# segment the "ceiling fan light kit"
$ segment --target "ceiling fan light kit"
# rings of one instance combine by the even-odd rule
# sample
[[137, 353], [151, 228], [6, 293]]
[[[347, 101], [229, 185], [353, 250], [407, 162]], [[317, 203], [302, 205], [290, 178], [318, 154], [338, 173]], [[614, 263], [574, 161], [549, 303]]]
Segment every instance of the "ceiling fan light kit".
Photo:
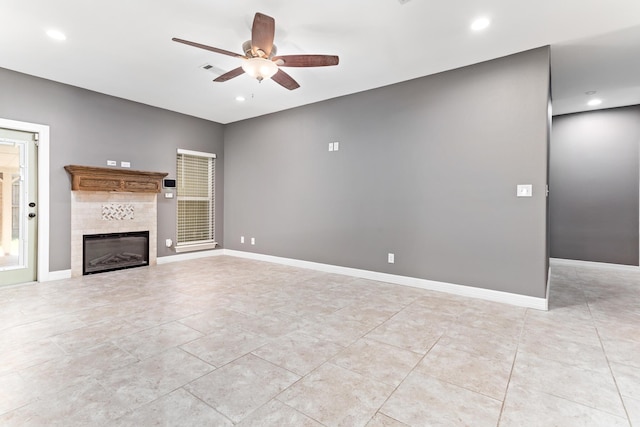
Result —
[[275, 32], [275, 21], [272, 17], [256, 12], [252, 27], [252, 36], [251, 40], [244, 42], [242, 48], [244, 55], [190, 41], [173, 37], [173, 41], [221, 54], [243, 59], [241, 66], [219, 76], [213, 82], [224, 82], [245, 73], [261, 82], [265, 79], [271, 79], [280, 85], [290, 90], [297, 89], [299, 84], [279, 67], [312, 67], [333, 66], [339, 63], [339, 56], [329, 55], [291, 55], [275, 56], [277, 51], [276, 47], [273, 43]]
[[278, 72], [278, 67], [276, 63], [270, 60], [264, 58], [256, 57], [256, 58], [243, 59], [242, 68], [245, 73], [256, 79], [260, 82], [265, 79], [268, 79]]

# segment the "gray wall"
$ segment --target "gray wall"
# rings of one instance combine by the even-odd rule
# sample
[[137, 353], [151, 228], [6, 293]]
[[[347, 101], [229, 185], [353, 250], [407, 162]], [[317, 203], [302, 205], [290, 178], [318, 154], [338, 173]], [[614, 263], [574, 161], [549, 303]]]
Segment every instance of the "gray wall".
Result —
[[551, 257], [629, 265], [639, 265], [639, 157], [640, 131], [640, 106], [620, 108], [553, 117], [550, 169], [550, 201]]
[[[0, 118], [50, 125], [50, 180], [51, 184], [50, 195], [50, 271], [70, 269], [70, 181], [63, 167], [68, 164], [95, 166], [106, 166], [106, 159], [130, 161], [132, 169], [167, 172], [171, 178], [176, 176], [176, 149], [180, 148], [217, 153], [216, 176], [216, 237], [221, 242], [223, 238], [223, 189], [224, 161], [223, 126], [216, 123], [34, 77], [0, 68]], [[168, 200], [158, 195], [158, 257], [174, 253], [163, 246], [166, 238], [175, 239], [176, 199]]]
[[[447, 282], [538, 297], [546, 296], [546, 203], [548, 127], [549, 49], [545, 47], [504, 58], [225, 126], [225, 248], [234, 249]], [[515, 198], [517, 184], [534, 184], [533, 198]], [[328, 152], [328, 142], [340, 141], [339, 152]], [[395, 253], [396, 264], [387, 264], [388, 252]], [[256, 246], [248, 244], [250, 236], [256, 238]], [[241, 234], [248, 240], [240, 245]]]

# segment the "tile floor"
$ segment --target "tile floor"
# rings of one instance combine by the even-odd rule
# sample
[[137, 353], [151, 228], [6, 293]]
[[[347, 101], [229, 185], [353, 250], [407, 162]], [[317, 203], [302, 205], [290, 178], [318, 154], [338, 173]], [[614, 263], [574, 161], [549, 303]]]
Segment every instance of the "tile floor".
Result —
[[355, 278], [223, 256], [31, 285], [0, 289], [0, 425], [5, 426], [311, 426], [640, 426], [640, 272], [553, 266], [550, 310], [545, 312]]

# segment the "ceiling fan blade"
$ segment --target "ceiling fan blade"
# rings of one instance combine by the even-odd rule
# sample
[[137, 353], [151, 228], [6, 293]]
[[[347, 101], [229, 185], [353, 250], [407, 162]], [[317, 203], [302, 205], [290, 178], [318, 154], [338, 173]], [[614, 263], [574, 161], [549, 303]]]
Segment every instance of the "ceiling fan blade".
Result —
[[294, 79], [282, 70], [278, 70], [278, 72], [270, 78], [274, 81], [287, 89], [292, 90], [299, 88], [300, 86]]
[[260, 13], [256, 13], [254, 19], [252, 27], [252, 38], [251, 40], [253, 52], [257, 54], [261, 51], [264, 53], [263, 57], [269, 57], [272, 50], [275, 31], [275, 22], [274, 18], [268, 16]]
[[316, 67], [337, 65], [339, 62], [339, 57], [332, 55], [283, 55], [273, 57], [273, 59], [279, 66], [288, 67]]
[[239, 54], [225, 50], [209, 46], [202, 44], [181, 39], [177, 38], [172, 38], [173, 41], [184, 44], [199, 48], [217, 53], [234, 57], [247, 58], [243, 55]]
[[241, 66], [237, 68], [232, 70], [226, 73], [221, 75], [212, 81], [217, 82], [225, 82], [240, 75], [244, 73], [244, 71]]

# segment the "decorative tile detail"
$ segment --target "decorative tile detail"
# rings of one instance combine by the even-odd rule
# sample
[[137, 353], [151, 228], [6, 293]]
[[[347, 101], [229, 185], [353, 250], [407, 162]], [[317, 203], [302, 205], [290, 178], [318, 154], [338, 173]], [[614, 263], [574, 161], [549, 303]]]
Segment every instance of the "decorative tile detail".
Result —
[[134, 220], [134, 206], [131, 204], [109, 203], [111, 204], [102, 204], [102, 219], [107, 221], [118, 220]]

